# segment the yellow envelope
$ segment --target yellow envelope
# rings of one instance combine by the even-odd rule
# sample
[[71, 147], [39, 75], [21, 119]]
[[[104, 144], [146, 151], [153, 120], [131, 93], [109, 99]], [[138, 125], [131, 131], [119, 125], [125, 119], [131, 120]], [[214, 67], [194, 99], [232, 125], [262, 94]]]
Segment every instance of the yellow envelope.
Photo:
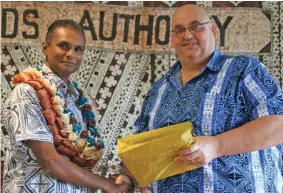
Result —
[[196, 142], [196, 138], [192, 136], [192, 125], [190, 122], [186, 122], [165, 127], [146, 132], [125, 137], [118, 139], [118, 155], [134, 177], [141, 186], [145, 186], [149, 184], [154, 181], [168, 177], [174, 175], [198, 168], [200, 166], [192, 165], [184, 165], [176, 164], [175, 161], [178, 156], [178, 153], [181, 148], [187, 147], [192, 145]]

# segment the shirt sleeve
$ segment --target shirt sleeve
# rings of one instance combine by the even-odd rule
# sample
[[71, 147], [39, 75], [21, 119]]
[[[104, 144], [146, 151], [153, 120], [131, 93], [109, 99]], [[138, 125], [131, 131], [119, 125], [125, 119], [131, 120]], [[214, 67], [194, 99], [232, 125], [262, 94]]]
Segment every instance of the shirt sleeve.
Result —
[[139, 133], [145, 132], [151, 130], [149, 127], [151, 118], [152, 111], [155, 105], [158, 95], [159, 88], [163, 85], [164, 79], [160, 79], [154, 83], [153, 84], [148, 92], [145, 97], [143, 103], [141, 111], [139, 116], [134, 124], [134, 125], [136, 128], [136, 134]]
[[10, 97], [6, 103], [6, 111], [5, 116], [7, 117], [8, 129], [10, 136], [11, 145], [13, 146], [17, 145], [18, 146], [26, 146], [26, 140], [31, 140], [44, 141], [48, 142], [53, 143], [53, 137], [51, 132], [42, 113], [42, 108], [39, 102], [36, 92], [30, 85], [26, 84], [18, 84], [12, 92]]
[[266, 116], [271, 115], [283, 115], [283, 95], [282, 90], [274, 78], [270, 74], [265, 66], [259, 61], [255, 59], [250, 59], [243, 81], [244, 92], [246, 100], [245, 100], [247, 109], [250, 113], [250, 119], [253, 120], [257, 118]]
[[139, 116], [135, 122], [134, 125], [136, 128], [136, 134], [139, 133], [145, 132], [149, 130], [148, 127], [149, 120], [150, 118], [149, 111], [150, 107], [150, 103], [149, 98], [150, 98], [151, 90], [150, 90], [145, 97], [144, 101], [143, 102], [142, 108]]

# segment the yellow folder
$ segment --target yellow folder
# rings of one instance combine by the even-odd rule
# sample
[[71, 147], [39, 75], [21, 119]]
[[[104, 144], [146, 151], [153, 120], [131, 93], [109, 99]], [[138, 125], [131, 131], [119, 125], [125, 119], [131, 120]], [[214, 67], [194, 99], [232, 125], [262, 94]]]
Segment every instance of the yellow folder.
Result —
[[191, 146], [196, 143], [197, 138], [192, 136], [192, 130], [193, 126], [190, 122], [186, 122], [165, 127], [146, 132], [125, 137], [118, 139], [118, 155], [134, 177], [141, 186], [146, 186], [152, 182], [161, 179], [174, 175], [198, 168], [200, 166], [192, 165], [186, 165], [176, 164], [175, 160], [177, 159], [179, 150], [185, 147]]

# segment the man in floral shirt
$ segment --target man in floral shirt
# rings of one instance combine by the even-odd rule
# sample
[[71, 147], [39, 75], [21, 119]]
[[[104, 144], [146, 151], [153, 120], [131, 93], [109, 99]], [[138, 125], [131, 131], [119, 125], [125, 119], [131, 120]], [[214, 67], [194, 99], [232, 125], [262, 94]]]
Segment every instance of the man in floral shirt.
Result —
[[[44, 192], [53, 193], [69, 193], [74, 192], [83, 193], [95, 191], [95, 189], [100, 189], [108, 193], [126, 192], [129, 185], [125, 183], [117, 185], [111, 180], [98, 176], [86, 170], [71, 162], [68, 158], [61, 155], [56, 151], [54, 144], [54, 138], [42, 112], [42, 105], [39, 101], [36, 91], [28, 84], [22, 84], [16, 86], [6, 104], [6, 116], [8, 121], [10, 142], [6, 157], [4, 168], [3, 191], [9, 193], [23, 192], [38, 193]], [[57, 94], [64, 97], [67, 107], [71, 111], [78, 122], [84, 123], [81, 111], [75, 103], [80, 94], [73, 84], [70, 83], [69, 76], [73, 73], [78, 70], [82, 59], [85, 47], [85, 36], [82, 28], [75, 22], [71, 20], [56, 20], [48, 29], [46, 40], [43, 44], [43, 51], [46, 56], [47, 64], [42, 67], [42, 71], [43, 79], [48, 80], [52, 85], [56, 85]]]

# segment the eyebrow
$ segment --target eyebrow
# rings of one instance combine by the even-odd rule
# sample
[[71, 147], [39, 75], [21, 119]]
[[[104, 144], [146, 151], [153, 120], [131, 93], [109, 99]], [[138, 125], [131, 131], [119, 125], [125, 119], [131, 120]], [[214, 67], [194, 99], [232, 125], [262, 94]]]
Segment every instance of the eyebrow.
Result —
[[[59, 44], [56, 45], [61, 44], [66, 44], [70, 45], [71, 43], [65, 40], [63, 40], [57, 43]], [[78, 46], [83, 48], [86, 46], [78, 44], [73, 46], [77, 47], [78, 47]]]
[[201, 22], [197, 20], [193, 20], [189, 25], [191, 25], [201, 23]]
[[179, 24], [175, 26], [173, 27], [175, 28], [181, 28], [185, 26]]
[[[201, 23], [201, 22], [197, 20], [192, 20], [194, 21], [190, 22], [188, 26], [196, 24]], [[178, 24], [173, 27], [175, 28], [180, 28], [184, 27], [184, 25]]]

